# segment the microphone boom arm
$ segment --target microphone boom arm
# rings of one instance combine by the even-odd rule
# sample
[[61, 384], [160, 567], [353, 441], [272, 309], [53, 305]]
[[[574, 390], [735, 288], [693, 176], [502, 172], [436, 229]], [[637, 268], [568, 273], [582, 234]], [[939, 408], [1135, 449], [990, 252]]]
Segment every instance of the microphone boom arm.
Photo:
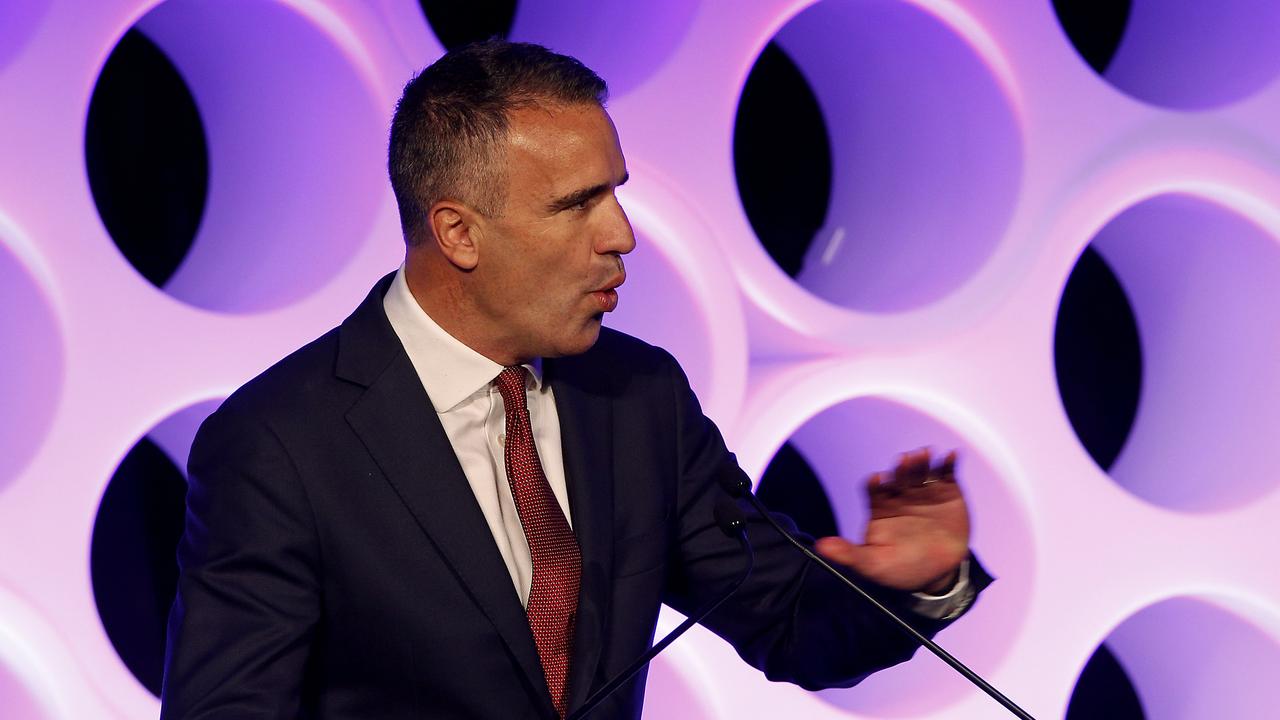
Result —
[[830, 573], [893, 621], [898, 627], [995, 700], [1021, 720], [1036, 720], [1032, 716], [936, 643], [919, 632], [907, 622], [798, 540], [775, 520], [764, 505], [752, 492], [750, 480], [736, 468], [721, 475], [721, 484], [729, 494], [735, 497], [745, 497], [752, 505], [758, 514], [770, 524], [772, 528], [798, 549], [810, 560]]
[[728, 590], [689, 617], [638, 658], [622, 672], [591, 695], [584, 704], [568, 716], [567, 720], [580, 720], [647, 664], [686, 631], [712, 613], [742, 586], [749, 577], [754, 567], [755, 559], [754, 551], [745, 533], [745, 516], [738, 507], [726, 500], [715, 508], [717, 523], [725, 533], [737, 539], [746, 555], [747, 561], [743, 571]]

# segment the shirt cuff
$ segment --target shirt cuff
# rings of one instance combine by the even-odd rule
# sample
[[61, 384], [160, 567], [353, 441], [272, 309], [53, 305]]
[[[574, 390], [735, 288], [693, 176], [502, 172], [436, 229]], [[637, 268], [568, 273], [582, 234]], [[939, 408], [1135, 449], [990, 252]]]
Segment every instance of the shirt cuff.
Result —
[[969, 561], [967, 557], [960, 565], [957, 580], [952, 588], [944, 595], [932, 595], [920, 592], [912, 593], [908, 605], [913, 612], [934, 620], [951, 620], [957, 617], [970, 607], [976, 595], [969, 578]]

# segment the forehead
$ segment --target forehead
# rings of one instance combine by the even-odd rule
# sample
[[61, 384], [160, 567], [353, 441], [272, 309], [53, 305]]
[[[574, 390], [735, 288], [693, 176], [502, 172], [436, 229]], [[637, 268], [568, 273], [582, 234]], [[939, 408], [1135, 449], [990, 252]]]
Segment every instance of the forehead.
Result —
[[536, 201], [604, 183], [616, 182], [625, 172], [625, 163], [613, 123], [603, 108], [593, 104], [569, 105], [534, 105], [517, 109], [510, 114], [506, 159], [512, 199], [519, 201], [517, 193]]

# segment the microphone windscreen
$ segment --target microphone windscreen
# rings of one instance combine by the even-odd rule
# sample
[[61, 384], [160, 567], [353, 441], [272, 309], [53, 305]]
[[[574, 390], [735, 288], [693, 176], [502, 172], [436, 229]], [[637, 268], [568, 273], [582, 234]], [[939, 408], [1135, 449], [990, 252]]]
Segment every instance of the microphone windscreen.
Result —
[[716, 480], [729, 495], [735, 498], [741, 497], [751, 492], [751, 480], [740, 468], [733, 464], [729, 463], [720, 466], [716, 472]]
[[727, 497], [719, 497], [713, 511], [714, 518], [717, 524], [724, 533], [730, 537], [737, 538], [745, 529], [746, 515], [740, 506], [735, 502]]

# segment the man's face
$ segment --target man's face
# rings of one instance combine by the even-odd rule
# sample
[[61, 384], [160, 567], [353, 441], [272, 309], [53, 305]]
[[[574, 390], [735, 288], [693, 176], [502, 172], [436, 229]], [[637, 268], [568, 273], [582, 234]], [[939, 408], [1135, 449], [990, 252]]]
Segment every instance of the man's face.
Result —
[[612, 311], [619, 301], [615, 289], [625, 278], [621, 256], [635, 248], [633, 230], [613, 191], [628, 178], [625, 162], [612, 121], [601, 107], [590, 104], [532, 106], [512, 112], [505, 161], [507, 181], [504, 210], [498, 217], [482, 219], [479, 261], [473, 272], [478, 306], [519, 359], [581, 354], [597, 340], [604, 312]]

